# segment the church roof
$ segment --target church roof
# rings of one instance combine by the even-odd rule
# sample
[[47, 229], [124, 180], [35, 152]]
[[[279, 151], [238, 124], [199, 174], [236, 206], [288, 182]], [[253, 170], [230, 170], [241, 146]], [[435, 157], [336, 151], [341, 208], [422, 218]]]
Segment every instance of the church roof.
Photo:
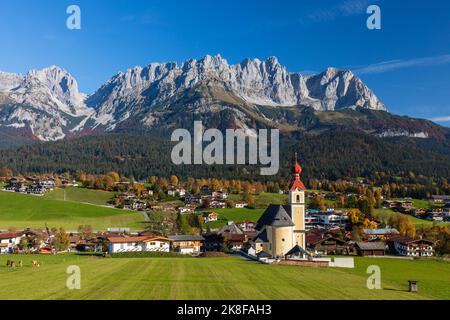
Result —
[[287, 254], [286, 252], [286, 256], [290, 256], [298, 254], [305, 255], [309, 255], [307, 251], [302, 248], [298, 245], [295, 245]]
[[276, 227], [286, 227], [295, 225], [290, 217], [290, 213], [286, 210], [289, 206], [274, 205], [270, 205], [265, 211], [257, 223], [256, 230], [262, 230], [263, 226], [268, 225]]
[[262, 252], [257, 253], [257, 257], [260, 258], [267, 258], [271, 257], [271, 255], [264, 251], [260, 251]]
[[291, 171], [293, 175], [293, 180], [291, 181], [290, 188], [291, 192], [293, 190], [299, 189], [302, 190], [306, 190], [306, 189], [303, 183], [300, 178], [302, 172], [302, 168], [301, 167], [297, 161], [297, 153], [295, 159], [293, 166], [292, 171]]
[[255, 239], [253, 240], [257, 243], [264, 243], [268, 242], [267, 232], [265, 228], [264, 231], [263, 231], [257, 235]]

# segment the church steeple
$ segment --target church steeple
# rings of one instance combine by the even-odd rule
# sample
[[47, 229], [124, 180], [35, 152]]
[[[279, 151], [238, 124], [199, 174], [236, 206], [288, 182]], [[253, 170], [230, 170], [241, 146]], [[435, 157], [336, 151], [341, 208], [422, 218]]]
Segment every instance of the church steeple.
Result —
[[306, 190], [306, 189], [303, 183], [300, 178], [302, 172], [302, 168], [301, 167], [298, 163], [297, 157], [297, 153], [295, 153], [295, 157], [293, 166], [292, 171], [292, 175], [293, 175], [291, 183], [290, 188], [291, 191], [296, 189], [298, 188], [302, 190]]

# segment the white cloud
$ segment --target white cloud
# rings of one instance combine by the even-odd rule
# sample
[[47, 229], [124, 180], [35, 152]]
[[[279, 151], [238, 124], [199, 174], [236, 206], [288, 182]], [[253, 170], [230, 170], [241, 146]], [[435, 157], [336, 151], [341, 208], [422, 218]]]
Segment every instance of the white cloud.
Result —
[[445, 116], [443, 117], [438, 117], [430, 119], [431, 121], [438, 122], [450, 122], [450, 116]]
[[323, 22], [332, 21], [342, 17], [347, 17], [360, 14], [366, 14], [366, 10], [368, 6], [375, 3], [380, 0], [346, 0], [337, 5], [333, 6], [316, 10], [311, 12], [307, 14], [305, 18], [301, 19], [302, 23], [306, 20], [317, 22]]
[[365, 74], [374, 74], [383, 73], [395, 70], [413, 67], [419, 67], [441, 65], [450, 63], [450, 53], [445, 55], [435, 56], [429, 57], [419, 58], [407, 60], [393, 60], [382, 62], [353, 69], [353, 72], [360, 75]]

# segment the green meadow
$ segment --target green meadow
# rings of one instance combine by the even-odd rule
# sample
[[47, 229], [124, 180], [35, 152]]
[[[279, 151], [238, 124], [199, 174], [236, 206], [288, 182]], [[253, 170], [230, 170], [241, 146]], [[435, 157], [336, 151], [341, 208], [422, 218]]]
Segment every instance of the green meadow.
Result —
[[[325, 300], [332, 299], [408, 300], [413, 299], [450, 299], [450, 262], [430, 260], [419, 260], [411, 261], [395, 259], [367, 258], [355, 258], [356, 269], [319, 268], [307, 267], [267, 265], [234, 257], [216, 258], [125, 258], [119, 259], [66, 254], [55, 256], [10, 256], [0, 257], [0, 299], [127, 299], [140, 299], [144, 300], [157, 299], [217, 299], [221, 300], [242, 299], [258, 299], [271, 300], [292, 299], [296, 300], [315, 299]], [[381, 270], [382, 290], [369, 290], [366, 285], [368, 276], [366, 272], [368, 265], [378, 265]], [[67, 290], [66, 285], [67, 277], [66, 270], [69, 265], [76, 265], [80, 267], [81, 275], [81, 290]], [[12, 258], [17, 261], [21, 259], [24, 263], [24, 268], [9, 269], [5, 267], [6, 259]], [[407, 291], [407, 280], [419, 280], [419, 293], [411, 293]], [[41, 268], [32, 268], [30, 260], [38, 258], [41, 262]]]
[[[101, 192], [86, 190], [96, 195], [85, 193], [82, 198], [84, 203], [68, 200], [57, 200], [60, 190], [56, 190], [56, 195], [52, 193], [43, 197], [5, 192], [0, 192], [0, 229], [17, 228], [44, 228], [46, 223], [50, 227], [64, 227], [68, 230], [75, 230], [81, 225], [90, 225], [95, 229], [105, 229], [109, 227], [129, 227], [135, 229], [142, 229], [142, 224], [144, 219], [142, 213], [122, 210], [107, 207], [96, 204], [87, 204], [91, 201], [103, 204], [107, 196]], [[82, 195], [74, 191], [68, 191], [69, 196], [68, 199], [75, 197], [79, 197], [79, 202]], [[96, 201], [92, 200], [96, 197]]]
[[227, 208], [225, 209], [213, 209], [205, 211], [207, 212], [213, 212], [218, 213], [218, 221], [214, 221], [206, 223], [204, 227], [209, 227], [213, 229], [222, 227], [222, 226], [226, 225], [228, 221], [232, 221], [236, 223], [246, 221], [258, 221], [262, 215], [265, 209], [263, 208], [252, 209], [244, 208], [240, 209], [232, 208]]
[[100, 205], [111, 206], [110, 202], [114, 197], [114, 193], [105, 191], [92, 190], [84, 188], [58, 188], [44, 196], [46, 198], [52, 200], [63, 200], [76, 202], [93, 204]]

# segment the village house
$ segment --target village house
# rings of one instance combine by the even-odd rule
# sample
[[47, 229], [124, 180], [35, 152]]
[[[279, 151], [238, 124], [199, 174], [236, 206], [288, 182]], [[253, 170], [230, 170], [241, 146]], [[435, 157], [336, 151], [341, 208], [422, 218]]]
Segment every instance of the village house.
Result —
[[378, 240], [388, 240], [388, 239], [399, 235], [399, 231], [397, 229], [393, 228], [382, 228], [378, 229], [363, 229], [363, 235], [365, 239], [369, 241]]
[[172, 252], [183, 254], [197, 255], [201, 253], [202, 245], [205, 239], [201, 236], [183, 235], [171, 235], [167, 237], [171, 240], [171, 248]]
[[450, 202], [450, 195], [432, 195], [432, 200], [437, 203], [445, 203]]
[[185, 207], [180, 207], [178, 208], [178, 212], [183, 215], [188, 214], [194, 213], [195, 211], [195, 206], [183, 206]]
[[12, 232], [8, 233], [0, 233], [0, 254], [9, 254], [13, 253], [18, 250], [18, 246], [20, 243], [21, 239], [24, 235], [24, 233], [22, 232]]
[[170, 238], [160, 237], [134, 236], [125, 236], [123, 237], [108, 237], [107, 239], [109, 242], [108, 251], [111, 255], [113, 253], [132, 252], [143, 252], [147, 251], [168, 252], [170, 251]]
[[356, 242], [355, 245], [356, 250], [359, 256], [385, 256], [386, 248], [386, 244], [383, 242]]
[[4, 188], [5, 191], [22, 193], [26, 193], [28, 187], [23, 183], [21, 182], [17, 182], [13, 183], [9, 182]]
[[202, 217], [205, 224], [206, 223], [216, 221], [218, 220], [218, 214], [214, 212], [210, 213], [203, 213]]
[[434, 255], [434, 242], [423, 239], [415, 239], [408, 237], [396, 237], [398, 238], [393, 238], [389, 240], [389, 247], [391, 251], [402, 256], [417, 257], [430, 257]]
[[147, 204], [146, 201], [142, 200], [137, 200], [132, 203], [131, 208], [133, 210], [141, 211], [146, 209], [147, 208]]
[[220, 235], [216, 232], [209, 232], [204, 234], [203, 233], [204, 241], [204, 250], [207, 251], [222, 251], [224, 247], [224, 239], [222, 235]]
[[243, 245], [246, 241], [247, 239], [245, 233], [235, 224], [231, 221], [229, 221], [227, 225], [221, 228], [217, 233], [223, 237], [224, 241], [224, 245], [230, 250], [236, 251], [241, 249]]
[[211, 195], [213, 198], [218, 199], [224, 200], [228, 199], [228, 194], [226, 192], [220, 191], [213, 191]]
[[235, 208], [240, 209], [244, 208], [248, 206], [248, 203], [247, 203], [243, 201], [239, 201], [235, 203]]
[[256, 223], [252, 221], [244, 221], [236, 224], [239, 228], [240, 229], [244, 232], [252, 232], [256, 231]]
[[203, 185], [200, 189], [200, 193], [203, 195], [211, 195], [212, 193], [212, 192], [209, 186], [207, 185]]
[[183, 188], [176, 188], [172, 187], [167, 191], [167, 195], [174, 197], [184, 197], [186, 194], [186, 190]]
[[51, 190], [55, 188], [56, 185], [54, 180], [52, 179], [47, 179], [45, 180], [39, 180], [37, 183], [37, 185], [44, 188], [49, 189]]
[[322, 212], [319, 212], [315, 215], [318, 219], [319, 224], [325, 226], [343, 226], [347, 223], [348, 219], [347, 215], [340, 211], [335, 211], [333, 209]]
[[195, 196], [191, 194], [186, 194], [186, 195], [184, 199], [185, 204], [197, 205], [201, 205], [203, 201], [202, 197], [200, 196]]
[[351, 251], [349, 246], [345, 241], [332, 236], [328, 236], [316, 234], [315, 233], [306, 235], [306, 245], [307, 251], [316, 255], [348, 255]]
[[209, 204], [209, 208], [214, 209], [226, 208], [227, 206], [226, 202], [218, 200], [212, 200]]
[[44, 187], [38, 185], [36, 186], [32, 186], [27, 188], [26, 193], [29, 194], [41, 196], [47, 193], [49, 190]]

